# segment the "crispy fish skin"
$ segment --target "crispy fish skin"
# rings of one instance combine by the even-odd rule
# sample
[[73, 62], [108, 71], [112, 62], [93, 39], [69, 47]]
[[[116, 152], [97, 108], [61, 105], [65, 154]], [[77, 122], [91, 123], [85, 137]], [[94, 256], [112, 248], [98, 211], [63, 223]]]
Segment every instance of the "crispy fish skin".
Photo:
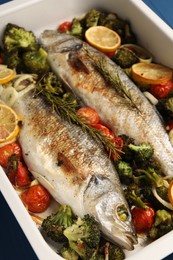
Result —
[[[135, 234], [131, 219], [131, 215], [126, 201], [123, 192], [120, 182], [113, 164], [106, 154], [104, 149], [101, 144], [92, 139], [90, 135], [86, 133], [79, 127], [62, 120], [45, 102], [41, 97], [37, 97], [33, 98], [33, 90], [29, 90], [14, 103], [13, 108], [22, 120], [22, 126], [19, 137], [19, 141], [21, 145], [24, 159], [29, 169], [33, 174], [49, 191], [56, 200], [61, 204], [67, 204], [71, 206], [75, 214], [82, 217], [85, 214], [90, 214], [94, 216], [99, 223], [101, 229], [105, 236], [114, 242], [119, 244], [126, 249], [133, 250], [133, 244], [137, 243]], [[119, 209], [124, 209], [127, 214], [127, 220], [122, 222], [118, 214]]]
[[[87, 106], [94, 108], [98, 113], [102, 121], [113, 130], [116, 135], [124, 134], [134, 139], [137, 144], [144, 142], [150, 143], [154, 149], [154, 156], [160, 164], [162, 170], [165, 175], [173, 175], [173, 148], [169, 140], [168, 135], [165, 130], [161, 119], [155, 109], [137, 87], [119, 67], [107, 57], [91, 47], [86, 43], [79, 40], [70, 35], [65, 34], [61, 34], [55, 31], [47, 30], [42, 33], [40, 39], [43, 46], [47, 51], [49, 62], [53, 70], [71, 89], [83, 102]], [[106, 69], [107, 76], [117, 80], [118, 81], [117, 85], [123, 86], [125, 95], [128, 94], [125, 98], [116, 90], [111, 81], [109, 83], [96, 68], [96, 64], [101, 65], [103, 70]]]

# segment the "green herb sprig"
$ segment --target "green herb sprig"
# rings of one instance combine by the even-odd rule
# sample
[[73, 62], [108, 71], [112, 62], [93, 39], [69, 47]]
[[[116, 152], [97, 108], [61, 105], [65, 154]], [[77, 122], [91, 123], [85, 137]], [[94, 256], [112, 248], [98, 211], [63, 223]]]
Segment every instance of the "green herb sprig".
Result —
[[106, 136], [102, 134], [102, 131], [93, 127], [82, 117], [77, 115], [76, 111], [79, 105], [78, 104], [77, 99], [73, 97], [72, 93], [68, 92], [65, 91], [61, 82], [57, 79], [53, 73], [49, 73], [49, 74], [44, 75], [37, 83], [35, 91], [36, 96], [41, 94], [45, 99], [52, 107], [53, 111], [55, 111], [62, 119], [67, 121], [70, 123], [72, 123], [80, 126], [84, 132], [88, 132], [92, 137], [94, 139], [101, 142], [109, 153], [109, 157], [112, 153], [113, 154], [115, 159], [119, 159], [121, 151], [120, 147], [112, 143], [111, 139]]

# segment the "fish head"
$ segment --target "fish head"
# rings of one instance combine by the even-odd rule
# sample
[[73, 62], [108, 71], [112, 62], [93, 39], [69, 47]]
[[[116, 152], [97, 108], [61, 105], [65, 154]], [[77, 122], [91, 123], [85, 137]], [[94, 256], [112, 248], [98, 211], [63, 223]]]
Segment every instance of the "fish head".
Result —
[[103, 176], [92, 177], [92, 178], [85, 192], [84, 205], [85, 209], [93, 215], [98, 222], [101, 230], [104, 236], [114, 243], [119, 245], [125, 249], [130, 250], [134, 250], [134, 244], [137, 244], [137, 240], [135, 231], [132, 222], [131, 214], [127, 203], [120, 189], [113, 184], [110, 179], [101, 177]]

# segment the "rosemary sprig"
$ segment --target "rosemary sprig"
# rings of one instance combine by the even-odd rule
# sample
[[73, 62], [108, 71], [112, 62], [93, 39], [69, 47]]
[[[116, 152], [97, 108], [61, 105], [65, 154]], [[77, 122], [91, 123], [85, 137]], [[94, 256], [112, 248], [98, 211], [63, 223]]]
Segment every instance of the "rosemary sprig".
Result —
[[114, 73], [111, 73], [111, 70], [109, 69], [108, 62], [107, 60], [101, 57], [97, 58], [97, 56], [91, 56], [89, 52], [86, 49], [87, 54], [92, 61], [95, 68], [97, 69], [107, 82], [108, 82], [114, 87], [121, 98], [123, 98], [124, 102], [129, 105], [132, 109], [134, 108], [138, 110], [138, 108], [133, 100], [133, 99], [124, 82], [121, 80], [120, 75], [120, 69], [121, 68], [117, 69], [117, 73], [114, 69]]
[[109, 152], [109, 157], [112, 153], [113, 154], [115, 159], [119, 159], [121, 151], [120, 147], [112, 143], [111, 139], [104, 135], [103, 135], [102, 131], [93, 127], [82, 117], [77, 115], [76, 112], [78, 105], [77, 100], [73, 97], [71, 93], [64, 90], [62, 84], [58, 80], [54, 83], [56, 84], [51, 84], [51, 77], [54, 75], [49, 73], [49, 75], [44, 75], [38, 82], [36, 86], [35, 93], [36, 97], [38, 95], [42, 95], [45, 99], [52, 107], [52, 108], [63, 120], [67, 120], [70, 123], [72, 123], [80, 126], [84, 132], [88, 132], [97, 142], [99, 140], [104, 146], [107, 151]]

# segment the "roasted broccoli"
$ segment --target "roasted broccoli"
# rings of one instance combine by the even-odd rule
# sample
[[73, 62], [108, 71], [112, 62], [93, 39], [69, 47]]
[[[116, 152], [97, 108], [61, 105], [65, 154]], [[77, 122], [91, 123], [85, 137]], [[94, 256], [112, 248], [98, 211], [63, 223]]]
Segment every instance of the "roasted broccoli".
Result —
[[102, 247], [100, 247], [98, 251], [104, 255], [104, 259], [115, 260], [121, 260], [125, 259], [125, 255], [123, 250], [121, 249], [123, 248], [118, 247], [118, 246], [106, 241]]
[[59, 251], [58, 253], [65, 259], [68, 260], [77, 260], [79, 259], [79, 255], [71, 248], [70, 247], [68, 244], [65, 244]]
[[163, 209], [161, 210], [157, 210], [156, 213], [155, 217], [155, 221], [153, 225], [148, 234], [149, 238], [153, 240], [155, 240], [160, 237], [172, 230], [173, 230], [173, 217], [172, 213], [169, 212]]
[[117, 171], [119, 176], [122, 183], [127, 184], [131, 183], [131, 182], [133, 178], [133, 172], [132, 168], [129, 163], [121, 160], [120, 160], [116, 162], [115, 161]]
[[101, 236], [100, 230], [98, 224], [95, 219], [91, 216], [87, 214], [82, 218], [78, 217], [76, 221], [72, 224], [74, 225], [68, 227], [64, 230], [64, 234], [68, 241], [71, 248], [76, 251], [77, 255], [78, 253], [82, 259], [88, 259], [92, 256], [99, 244]]
[[77, 37], [82, 38], [83, 36], [83, 29], [79, 19], [75, 18], [72, 20], [72, 25], [70, 31], [69, 29], [69, 33]]
[[140, 162], [148, 161], [152, 156], [154, 152], [154, 150], [152, 146], [148, 143], [143, 143], [139, 145], [137, 145], [130, 143], [128, 146], [128, 147], [130, 150], [135, 161]]
[[[173, 118], [173, 97], [169, 96], [169, 97], [164, 99], [160, 99], [156, 106], [157, 109], [164, 118], [164, 119], [168, 121], [168, 120], [172, 120]], [[172, 93], [171, 94], [172, 96]]]
[[142, 200], [141, 191], [139, 187], [139, 186], [134, 183], [133, 183], [128, 186], [127, 186], [125, 190], [124, 189], [126, 199], [130, 206], [135, 206], [139, 208], [146, 209], [147, 207], [146, 203]]
[[4, 63], [10, 68], [14, 69], [18, 72], [20, 72], [22, 69], [23, 63], [22, 65], [22, 60], [21, 58], [18, 50], [16, 50], [9, 52], [5, 53], [4, 58]]
[[4, 49], [5, 51], [9, 52], [20, 49], [25, 50], [35, 50], [37, 45], [36, 37], [35, 36], [32, 31], [28, 31], [24, 29], [24, 28], [11, 23], [8, 23], [4, 31], [3, 37], [3, 41]]
[[44, 49], [40, 47], [37, 51], [37, 49], [32, 51], [28, 51], [23, 53], [23, 61], [26, 72], [31, 73], [39, 74], [44, 74], [50, 70], [50, 67], [47, 58], [48, 54], [47, 53]]
[[85, 19], [85, 24], [86, 28], [92, 27], [93, 26], [97, 26], [98, 24], [101, 13], [97, 10], [93, 9], [92, 9], [86, 14]]
[[122, 68], [124, 69], [126, 68], [130, 68], [133, 64], [138, 62], [138, 59], [134, 53], [127, 48], [119, 48], [116, 52], [114, 56], [112, 58], [114, 62]]
[[51, 238], [53, 241], [57, 242], [61, 242], [66, 241], [66, 238], [63, 233], [66, 228], [72, 225], [75, 218], [69, 205], [61, 205], [56, 213], [52, 214], [45, 219], [43, 220], [42, 225], [43, 230], [46, 232], [47, 236]]

